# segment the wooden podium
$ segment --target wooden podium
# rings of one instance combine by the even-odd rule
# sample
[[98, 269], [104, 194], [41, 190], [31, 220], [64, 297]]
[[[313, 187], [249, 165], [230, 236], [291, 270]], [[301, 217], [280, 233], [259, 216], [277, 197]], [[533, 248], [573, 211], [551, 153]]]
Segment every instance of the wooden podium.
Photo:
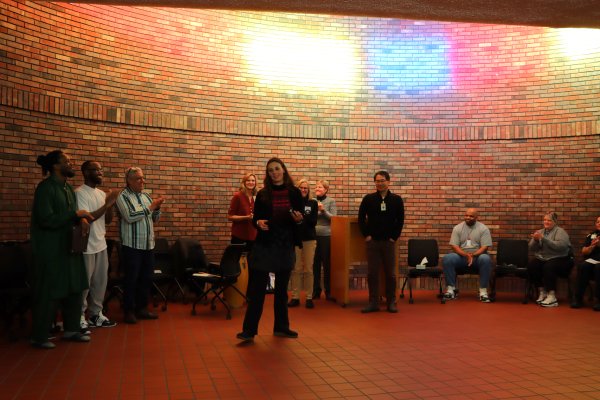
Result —
[[357, 217], [337, 216], [332, 216], [331, 221], [331, 295], [344, 308], [349, 302], [349, 265], [352, 263], [366, 261], [366, 247], [364, 238], [360, 231]]
[[[331, 294], [343, 308], [349, 303], [349, 266], [353, 263], [367, 261], [366, 248], [366, 242], [360, 231], [357, 217], [337, 216], [331, 217]], [[385, 280], [383, 272], [381, 270], [379, 292], [381, 296], [385, 296]], [[398, 277], [398, 270], [397, 253], [395, 265], [396, 275]]]

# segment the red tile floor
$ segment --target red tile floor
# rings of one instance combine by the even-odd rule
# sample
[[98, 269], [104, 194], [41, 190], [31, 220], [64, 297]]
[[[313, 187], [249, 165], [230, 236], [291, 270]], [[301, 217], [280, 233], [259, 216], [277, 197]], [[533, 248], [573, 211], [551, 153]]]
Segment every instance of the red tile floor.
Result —
[[[346, 308], [320, 299], [312, 311], [303, 307], [290, 309], [291, 327], [299, 331], [299, 339], [272, 337], [272, 296], [268, 296], [258, 335], [253, 344], [240, 345], [234, 336], [241, 328], [244, 309], [234, 310], [232, 320], [227, 320], [221, 306], [215, 312], [201, 305], [196, 316], [190, 316], [191, 305], [173, 304], [155, 321], [143, 321], [133, 326], [121, 324], [113, 328], [96, 328], [89, 344], [58, 342], [55, 350], [32, 349], [24, 338], [10, 344], [4, 335], [0, 340], [0, 399], [290, 399], [600, 399], [600, 314], [589, 309], [571, 310], [564, 300], [558, 308], [543, 309], [533, 304], [521, 305], [518, 295], [499, 293], [498, 303], [480, 304], [473, 293], [462, 293], [461, 299], [441, 305], [431, 290], [415, 292], [415, 304], [409, 305], [406, 299], [400, 301], [398, 314], [383, 312], [365, 315], [359, 313], [367, 298], [366, 291], [351, 291], [351, 303]], [[111, 305], [112, 316], [121, 319], [116, 303]]]

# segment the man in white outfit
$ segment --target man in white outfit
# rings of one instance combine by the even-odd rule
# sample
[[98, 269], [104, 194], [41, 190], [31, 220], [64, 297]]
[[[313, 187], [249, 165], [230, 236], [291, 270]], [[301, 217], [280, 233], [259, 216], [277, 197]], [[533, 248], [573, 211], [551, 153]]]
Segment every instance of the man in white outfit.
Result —
[[[83, 297], [82, 313], [80, 323], [83, 332], [93, 327], [115, 327], [116, 322], [109, 320], [103, 313], [103, 302], [105, 295], [108, 278], [108, 264], [107, 244], [105, 239], [106, 229], [105, 225], [111, 222], [113, 215], [113, 208], [120, 191], [111, 191], [107, 194], [96, 187], [103, 183], [103, 174], [101, 164], [95, 161], [85, 161], [81, 167], [84, 178], [84, 184], [76, 189], [78, 208], [83, 207], [91, 212], [95, 219], [90, 226], [90, 233], [87, 248], [83, 255], [89, 283], [89, 290], [84, 290]], [[88, 312], [88, 318], [86, 319], [86, 308]]]

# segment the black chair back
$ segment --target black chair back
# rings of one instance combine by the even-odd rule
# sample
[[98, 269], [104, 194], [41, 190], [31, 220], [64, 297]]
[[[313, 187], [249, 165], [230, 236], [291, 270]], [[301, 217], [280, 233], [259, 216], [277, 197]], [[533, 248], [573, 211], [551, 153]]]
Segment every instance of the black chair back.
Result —
[[408, 266], [414, 267], [420, 263], [425, 256], [428, 261], [426, 265], [429, 267], [437, 267], [439, 263], [439, 250], [437, 240], [433, 239], [409, 239], [408, 244]]
[[222, 256], [220, 264], [221, 271], [223, 278], [237, 278], [241, 274], [240, 259], [242, 254], [246, 248], [245, 244], [229, 244], [225, 250]]
[[496, 257], [496, 262], [497, 266], [515, 265], [518, 268], [526, 268], [528, 263], [528, 241], [523, 239], [499, 239]]
[[189, 238], [180, 238], [174, 243], [173, 247], [174, 265], [176, 270], [175, 273], [178, 278], [182, 277], [191, 271], [209, 271], [209, 264], [205, 253], [199, 241]]
[[4, 242], [0, 244], [0, 289], [17, 289], [28, 288], [29, 265], [28, 260], [29, 254], [26, 253], [25, 244], [20, 242]]
[[155, 238], [155, 246], [153, 250], [155, 263], [154, 268], [161, 270], [162, 273], [169, 274], [174, 273], [173, 271], [172, 262], [173, 256], [170, 249], [168, 240], [165, 238]]

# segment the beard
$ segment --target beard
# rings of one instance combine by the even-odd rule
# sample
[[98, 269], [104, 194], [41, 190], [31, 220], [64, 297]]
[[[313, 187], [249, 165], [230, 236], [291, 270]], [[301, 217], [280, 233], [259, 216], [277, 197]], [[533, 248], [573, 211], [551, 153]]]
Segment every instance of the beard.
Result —
[[75, 173], [73, 169], [69, 167], [66, 167], [61, 171], [63, 175], [64, 176], [68, 178], [71, 178], [75, 176]]
[[103, 178], [99, 176], [98, 176], [91, 178], [91, 182], [95, 185], [101, 185], [103, 181]]

